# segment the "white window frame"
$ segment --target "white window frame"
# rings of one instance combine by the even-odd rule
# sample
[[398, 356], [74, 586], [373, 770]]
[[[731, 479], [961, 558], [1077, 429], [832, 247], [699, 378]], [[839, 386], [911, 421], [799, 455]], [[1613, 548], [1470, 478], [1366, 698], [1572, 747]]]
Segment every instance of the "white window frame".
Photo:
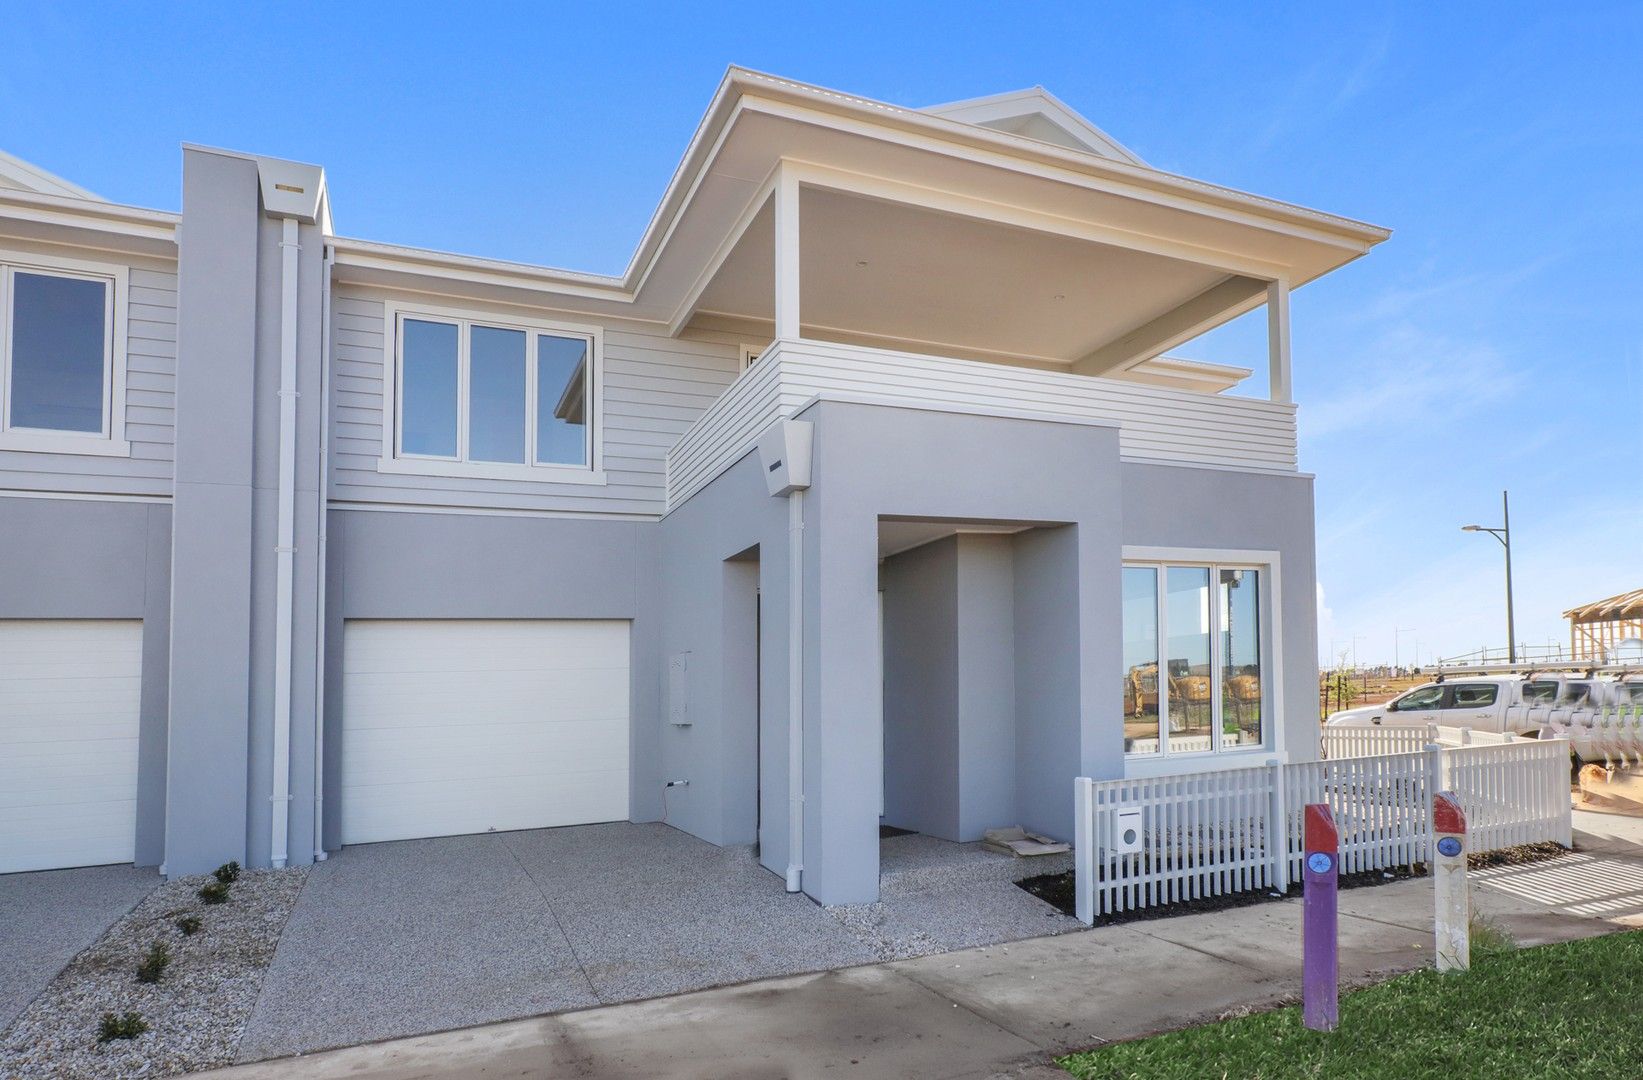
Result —
[[[606, 484], [603, 462], [603, 332], [598, 326], [522, 317], [476, 309], [392, 302], [385, 303], [384, 404], [382, 411], [382, 449], [377, 468], [381, 473], [571, 484]], [[526, 336], [526, 461], [522, 464], [465, 460], [469, 445], [469, 372], [470, 328], [475, 325], [523, 332]], [[457, 420], [457, 455], [450, 457], [409, 454], [401, 450], [403, 387], [403, 325], [406, 319], [458, 325]], [[588, 423], [584, 425], [586, 464], [576, 465], [552, 463], [536, 464], [538, 367], [536, 334], [584, 338], [588, 343]]]
[[[1211, 726], [1212, 748], [1206, 751], [1170, 752], [1168, 738], [1161, 738], [1157, 753], [1124, 753], [1125, 776], [1161, 775], [1249, 767], [1271, 759], [1284, 759], [1283, 671], [1281, 601], [1281, 559], [1278, 551], [1127, 546], [1122, 548], [1122, 565], [1156, 568], [1160, 702], [1159, 733], [1168, 732], [1167, 653], [1167, 567], [1201, 567], [1210, 569], [1211, 601], [1211, 687], [1212, 715], [1218, 716]], [[1222, 697], [1222, 674], [1219, 659], [1219, 571], [1225, 569], [1259, 570], [1261, 583], [1258, 595], [1261, 617], [1263, 742], [1256, 746], [1222, 747], [1224, 721], [1218, 718]]]
[[764, 346], [744, 343], [740, 347], [740, 371], [745, 372], [755, 364], [772, 343], [766, 343]]
[[[37, 255], [0, 249], [0, 451], [128, 457], [131, 449], [125, 434], [129, 268], [121, 265]], [[10, 413], [14, 280], [17, 273], [95, 281], [105, 284], [102, 428], [97, 432], [75, 432], [52, 429], [10, 427]]]

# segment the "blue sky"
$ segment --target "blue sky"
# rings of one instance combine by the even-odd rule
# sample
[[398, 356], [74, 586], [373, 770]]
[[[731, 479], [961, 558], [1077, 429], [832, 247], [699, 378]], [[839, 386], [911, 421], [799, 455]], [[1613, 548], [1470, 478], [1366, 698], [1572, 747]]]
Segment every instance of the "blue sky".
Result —
[[[1024, 5], [478, 5], [288, 4], [262, 12], [223, 5], [24, 4], [0, 0], [8, 61], [0, 67], [0, 147], [121, 202], [176, 208], [182, 140], [220, 145], [325, 164], [342, 234], [594, 271], [620, 272], [727, 64], [736, 63], [913, 107], [1041, 83], [1155, 166], [1392, 227], [1395, 236], [1365, 259], [1296, 293], [1292, 312], [1304, 469], [1317, 474], [1321, 653], [1390, 661], [1397, 627], [1404, 661], [1504, 644], [1500, 547], [1460, 524], [1498, 524], [1500, 489], [1512, 488], [1519, 638], [1538, 645], [1564, 638], [1563, 608], [1643, 584], [1643, 5], [1629, 5]], [[1183, 355], [1257, 366], [1265, 350], [1259, 321], [1244, 320], [1178, 351]]]

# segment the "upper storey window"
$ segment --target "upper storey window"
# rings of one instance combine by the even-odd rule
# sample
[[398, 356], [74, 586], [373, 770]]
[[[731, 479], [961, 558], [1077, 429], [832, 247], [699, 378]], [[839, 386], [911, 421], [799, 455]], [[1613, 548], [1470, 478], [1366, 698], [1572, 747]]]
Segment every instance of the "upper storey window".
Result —
[[555, 324], [406, 309], [394, 312], [395, 404], [391, 438], [393, 469], [483, 478], [597, 482], [595, 436], [599, 333]]
[[116, 296], [124, 271], [78, 263], [41, 265], [0, 256], [0, 449], [102, 454], [126, 452], [118, 403], [124, 388], [116, 320]]

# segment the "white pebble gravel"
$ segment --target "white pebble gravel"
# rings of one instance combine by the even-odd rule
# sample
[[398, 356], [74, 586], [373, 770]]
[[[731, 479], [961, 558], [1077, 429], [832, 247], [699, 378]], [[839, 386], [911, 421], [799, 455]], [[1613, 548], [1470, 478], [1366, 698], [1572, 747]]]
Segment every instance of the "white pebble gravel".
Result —
[[[0, 1037], [0, 1077], [39, 1080], [84, 1080], [135, 1077], [162, 1077], [231, 1063], [285, 924], [303, 886], [307, 867], [273, 871], [245, 871], [232, 887], [228, 902], [207, 906], [195, 894], [210, 876], [186, 877], [162, 885], [71, 962]], [[105, 1013], [139, 1012], [151, 1030], [134, 1039], [98, 1043], [99, 1022]], [[167, 944], [172, 958], [159, 984], [137, 983], [134, 970], [157, 940]], [[200, 918], [203, 927], [192, 936], [182, 935], [175, 922], [185, 914]]]

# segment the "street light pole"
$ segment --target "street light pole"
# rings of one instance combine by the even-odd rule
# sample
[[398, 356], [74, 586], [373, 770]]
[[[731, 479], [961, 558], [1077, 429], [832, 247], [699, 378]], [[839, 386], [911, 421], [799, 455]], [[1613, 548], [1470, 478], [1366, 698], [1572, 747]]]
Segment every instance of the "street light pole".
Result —
[[1509, 503], [1507, 490], [1502, 492], [1503, 511], [1503, 526], [1499, 528], [1486, 527], [1474, 524], [1462, 526], [1463, 531], [1488, 533], [1504, 545], [1505, 557], [1507, 623], [1509, 660], [1513, 665], [1517, 662], [1510, 538]]

